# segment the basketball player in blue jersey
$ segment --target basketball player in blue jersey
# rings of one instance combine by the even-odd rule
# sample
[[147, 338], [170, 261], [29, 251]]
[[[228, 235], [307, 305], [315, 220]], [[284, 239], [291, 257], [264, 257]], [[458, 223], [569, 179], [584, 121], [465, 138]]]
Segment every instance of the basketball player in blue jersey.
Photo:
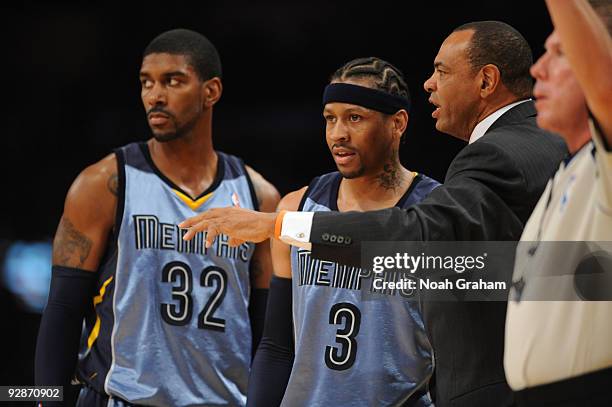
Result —
[[[311, 259], [309, 251], [289, 246], [279, 241], [272, 241], [272, 254], [274, 269], [264, 335], [253, 365], [247, 401], [249, 406], [398, 406], [403, 405], [426, 406], [431, 404], [427, 384], [433, 370], [432, 348], [427, 338], [417, 302], [407, 300], [398, 292], [388, 292], [371, 300], [364, 300], [361, 290], [368, 290], [364, 272], [359, 269]], [[395, 206], [407, 207], [423, 199], [439, 184], [426, 176], [410, 171], [401, 165], [398, 152], [401, 138], [408, 124], [409, 92], [400, 70], [379, 58], [361, 58], [349, 62], [333, 74], [324, 94], [324, 117], [326, 121], [326, 141], [339, 171], [316, 177], [308, 186], [284, 196], [279, 205], [280, 210], [329, 211], [367, 211]]]
[[[140, 73], [142, 99], [153, 137], [146, 142], [129, 144], [84, 170], [70, 188], [53, 246], [53, 273], [48, 303], [41, 322], [36, 355], [36, 384], [41, 385], [63, 385], [66, 391], [73, 376], [82, 384], [78, 406], [122, 406], [131, 404], [161, 406], [245, 405], [252, 348], [257, 341], [258, 320], [262, 322], [271, 270], [269, 244], [230, 246], [227, 236], [219, 235], [212, 246], [205, 245], [205, 236], [199, 235], [189, 243], [182, 240], [183, 231], [175, 225], [186, 217], [214, 207], [238, 206], [274, 212], [279, 199], [276, 189], [261, 176], [236, 157], [213, 150], [212, 137], [212, 112], [222, 93], [221, 66], [216, 49], [205, 37], [192, 31], [179, 29], [166, 32], [154, 39], [145, 50]], [[78, 351], [84, 317], [86, 322]]]

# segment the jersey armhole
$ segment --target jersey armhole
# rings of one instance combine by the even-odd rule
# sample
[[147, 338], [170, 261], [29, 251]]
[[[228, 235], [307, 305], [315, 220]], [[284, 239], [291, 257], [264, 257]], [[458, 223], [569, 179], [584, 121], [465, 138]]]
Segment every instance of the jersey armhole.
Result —
[[318, 176], [313, 179], [312, 179], [310, 183], [307, 187], [300, 201], [297, 211], [303, 211], [304, 206], [309, 193], [309, 192], [318, 181], [320, 177]]
[[125, 159], [124, 152], [120, 147], [114, 150], [116, 157], [117, 161], [118, 179], [118, 184], [117, 205], [115, 219], [114, 232], [117, 242], [119, 234], [124, 212], [125, 200], [126, 178], [125, 169]]
[[253, 207], [255, 211], [259, 211], [259, 205], [253, 182], [249, 174], [245, 164], [243, 160], [239, 158], [238, 159], [243, 170], [248, 184], [251, 196]]
[[413, 191], [417, 188], [418, 184], [420, 184], [423, 179], [422, 175], [419, 173], [415, 172], [413, 180], [411, 184], [404, 194], [402, 196], [398, 202], [394, 205], [395, 207], [402, 208], [404, 207], [406, 202], [409, 198]]

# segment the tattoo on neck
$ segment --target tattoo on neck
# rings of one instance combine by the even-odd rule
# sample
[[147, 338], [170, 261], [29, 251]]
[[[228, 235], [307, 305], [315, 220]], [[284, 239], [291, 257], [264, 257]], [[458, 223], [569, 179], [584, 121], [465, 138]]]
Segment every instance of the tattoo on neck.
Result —
[[388, 190], [394, 190], [401, 186], [402, 178], [402, 173], [400, 170], [399, 161], [397, 158], [398, 153], [397, 150], [393, 150], [390, 158], [385, 163], [383, 167], [383, 171], [377, 177], [380, 186]]
[[118, 173], [114, 173], [108, 178], [107, 183], [107, 187], [112, 194], [116, 196], [118, 196], [119, 183], [118, 178]]
[[82, 267], [90, 253], [92, 245], [92, 240], [76, 229], [69, 219], [62, 218], [56, 234], [53, 250], [54, 264], [72, 267]]

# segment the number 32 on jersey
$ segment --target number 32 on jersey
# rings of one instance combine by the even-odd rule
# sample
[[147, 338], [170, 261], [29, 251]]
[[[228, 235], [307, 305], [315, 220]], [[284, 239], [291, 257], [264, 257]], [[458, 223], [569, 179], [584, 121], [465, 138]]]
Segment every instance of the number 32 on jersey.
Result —
[[[169, 324], [177, 326], [183, 326], [189, 324], [192, 318], [193, 306], [192, 290], [193, 282], [193, 273], [188, 264], [178, 261], [167, 263], [162, 270], [161, 279], [163, 283], [172, 283], [172, 299], [177, 302], [173, 304], [161, 303], [161, 314], [164, 321]], [[221, 268], [217, 266], [208, 266], [202, 270], [200, 277], [200, 287], [215, 287], [212, 294], [198, 315], [198, 328], [225, 332], [225, 319], [213, 316], [223, 300], [227, 290], [227, 273]]]

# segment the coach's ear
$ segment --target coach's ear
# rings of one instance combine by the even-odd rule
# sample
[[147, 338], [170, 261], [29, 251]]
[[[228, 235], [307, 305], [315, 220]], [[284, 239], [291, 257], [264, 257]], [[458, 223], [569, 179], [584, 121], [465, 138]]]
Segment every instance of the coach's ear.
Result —
[[204, 107], [209, 108], [213, 106], [220, 99], [223, 89], [221, 79], [217, 77], [213, 77], [202, 84], [202, 88], [204, 95]]
[[481, 98], [485, 99], [486, 98], [491, 95], [495, 92], [498, 86], [501, 81], [501, 74], [498, 67], [492, 64], [487, 64], [481, 68], [479, 73], [480, 77], [480, 81], [481, 87], [480, 92]]
[[409, 116], [406, 110], [402, 109], [392, 115], [392, 119], [391, 121], [393, 134], [394, 138], [401, 138], [405, 131], [409, 120]]

